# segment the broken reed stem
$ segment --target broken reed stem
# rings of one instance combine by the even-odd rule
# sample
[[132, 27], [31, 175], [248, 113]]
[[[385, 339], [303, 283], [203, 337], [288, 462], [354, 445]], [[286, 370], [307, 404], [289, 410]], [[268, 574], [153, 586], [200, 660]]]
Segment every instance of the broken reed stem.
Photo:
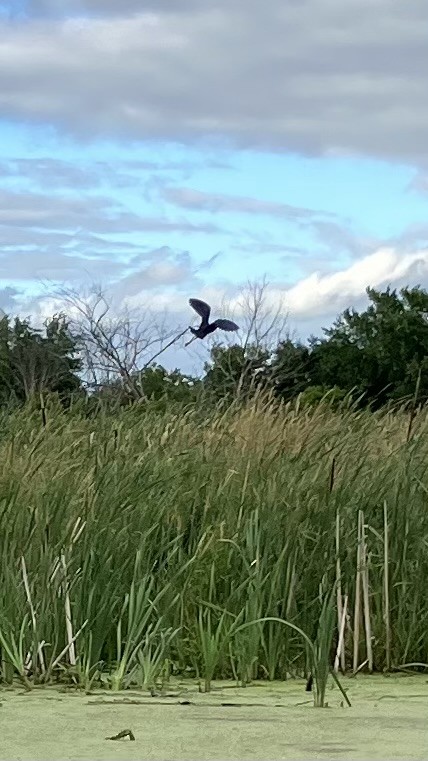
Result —
[[385, 658], [387, 671], [389, 671], [391, 667], [391, 639], [390, 616], [389, 585], [389, 530], [387, 504], [385, 499], [384, 504], [384, 585], [384, 612], [385, 634]]
[[44, 393], [40, 392], [40, 407], [43, 427], [46, 427], [47, 421], [45, 404], [43, 394]]
[[411, 407], [408, 426], [406, 438], [406, 442], [409, 442], [411, 436], [413, 424], [416, 412], [416, 407], [418, 398], [421, 379], [421, 366], [419, 369], [417, 380], [416, 379], [415, 391], [412, 402]]
[[[37, 632], [36, 617], [34, 607], [32, 601], [26, 565], [24, 556], [21, 556], [21, 565], [24, 587], [29, 607], [34, 635], [37, 636]], [[45, 674], [45, 665], [43, 653], [43, 643], [37, 642], [37, 651], [40, 663], [41, 672]], [[28, 666], [31, 667], [31, 661]]]
[[65, 614], [67, 638], [68, 643], [66, 651], [68, 648], [70, 665], [75, 666], [76, 664], [76, 658], [74, 642], [75, 642], [75, 637], [73, 637], [73, 633], [71, 613], [71, 607], [69, 593], [69, 588], [67, 576], [67, 567], [64, 552], [61, 555], [61, 562], [64, 573], [64, 582]]
[[343, 604], [343, 608], [339, 625], [339, 634], [338, 643], [334, 666], [334, 671], [337, 673], [339, 669], [339, 659], [341, 663], [341, 669], [343, 673], [345, 671], [344, 664], [343, 666], [345, 653], [344, 650], [344, 638], [346, 619], [348, 600], [348, 595], [346, 594], [344, 598]]
[[77, 639], [83, 630], [87, 625], [90, 619], [86, 619], [75, 635], [73, 637], [71, 641], [68, 641], [67, 645], [63, 649], [58, 655], [55, 659], [50, 666], [50, 671], [53, 671], [60, 662], [67, 651], [70, 650], [70, 645], [72, 645], [74, 651], [74, 644]]
[[361, 570], [363, 593], [363, 602], [366, 644], [366, 652], [369, 672], [373, 672], [373, 662], [372, 639], [371, 629], [370, 610], [369, 585], [369, 573], [368, 569], [369, 561], [369, 557], [367, 551], [364, 517], [362, 513], [361, 538], [361, 544], [362, 566]]
[[356, 583], [355, 588], [354, 621], [353, 671], [356, 672], [358, 668], [359, 648], [360, 625], [361, 609], [361, 536], [362, 512], [359, 510], [358, 515], [357, 551]]
[[[339, 510], [337, 510], [336, 517], [336, 587], [337, 605], [338, 627], [339, 632], [342, 623], [343, 613], [342, 595], [341, 576], [340, 547], [340, 517]], [[342, 672], [345, 672], [345, 655], [344, 648], [337, 651], [340, 655], [340, 661]]]
[[329, 480], [329, 490], [330, 494], [333, 491], [335, 478], [335, 471], [336, 459], [337, 458], [333, 457], [331, 465]]
[[21, 565], [23, 580], [24, 587], [26, 595], [30, 610], [31, 618], [34, 631], [36, 627], [36, 619], [35, 614], [34, 607], [32, 603], [31, 595], [29, 586], [28, 577], [24, 556], [21, 556]]

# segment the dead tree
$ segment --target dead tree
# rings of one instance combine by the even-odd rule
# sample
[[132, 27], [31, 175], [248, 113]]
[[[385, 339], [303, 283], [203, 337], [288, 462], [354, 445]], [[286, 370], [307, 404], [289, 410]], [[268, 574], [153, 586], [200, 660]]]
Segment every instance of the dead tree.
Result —
[[236, 395], [240, 395], [244, 388], [252, 387], [256, 384], [260, 373], [265, 369], [266, 362], [281, 341], [288, 337], [287, 316], [282, 299], [276, 300], [269, 289], [269, 284], [265, 278], [260, 282], [248, 282], [242, 289], [238, 297], [232, 303], [225, 301], [222, 306], [222, 311], [238, 321], [240, 325], [238, 337], [232, 336], [223, 338], [231, 346], [239, 344], [242, 352], [242, 364], [240, 374], [236, 377], [235, 353], [225, 351], [221, 367], [225, 377], [236, 384]]
[[248, 282], [241, 292], [236, 302], [236, 310], [239, 315], [241, 329], [241, 344], [245, 348], [250, 345], [270, 351], [274, 349], [287, 333], [288, 316], [285, 311], [284, 298], [275, 299], [267, 280], [263, 278], [261, 282]]
[[82, 356], [87, 386], [93, 388], [99, 388], [118, 380], [135, 401], [145, 399], [141, 383], [141, 373], [164, 351], [178, 339], [176, 332], [167, 329], [165, 316], [161, 319], [146, 308], [143, 313], [122, 308], [117, 313], [102, 288], [97, 286], [92, 288], [86, 296], [70, 290], [63, 290], [60, 295], [67, 302], [71, 330], [78, 340]]

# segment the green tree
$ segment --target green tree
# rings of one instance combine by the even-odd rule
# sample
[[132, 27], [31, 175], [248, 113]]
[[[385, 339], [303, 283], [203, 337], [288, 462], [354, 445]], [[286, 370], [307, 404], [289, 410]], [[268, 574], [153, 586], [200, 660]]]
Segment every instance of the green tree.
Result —
[[267, 364], [269, 357], [268, 350], [256, 345], [241, 346], [237, 345], [228, 346], [216, 345], [211, 349], [210, 361], [205, 364], [204, 386], [217, 398], [225, 398], [229, 399], [243, 394], [249, 394], [261, 386], [268, 384], [268, 369]]
[[200, 386], [200, 382], [198, 379], [185, 375], [177, 368], [171, 371], [166, 370], [163, 366], [155, 364], [144, 369], [139, 375], [139, 384], [141, 385], [144, 395], [148, 399], [156, 400], [165, 399], [171, 401], [183, 403], [188, 403], [194, 398], [196, 389]]
[[295, 344], [290, 338], [280, 342], [273, 355], [270, 364], [270, 378], [275, 388], [276, 394], [284, 400], [290, 399], [305, 390], [311, 382], [312, 359], [309, 347], [299, 343]]
[[16, 318], [12, 321], [5, 315], [0, 321], [0, 403], [4, 404], [11, 400], [23, 402], [35, 395], [46, 391], [57, 393], [63, 401], [68, 399], [71, 394], [81, 390], [81, 383], [78, 373], [81, 367], [80, 357], [75, 356], [77, 352], [75, 339], [71, 336], [66, 319], [61, 314], [46, 322], [43, 331], [30, 326], [30, 321]]
[[346, 390], [355, 389], [356, 393], [362, 394], [377, 407], [391, 400], [397, 400], [411, 397], [414, 392], [417, 379], [421, 373], [420, 399], [426, 401], [428, 397], [428, 292], [418, 286], [414, 288], [403, 288], [399, 293], [388, 288], [383, 292], [368, 288], [367, 293], [371, 302], [364, 312], [347, 309], [325, 333], [328, 338], [312, 342], [312, 356], [313, 360], [312, 379], [314, 384], [328, 387], [337, 386]]
[[[160, 403], [162, 407], [171, 403], [187, 404], [194, 400], [202, 382], [198, 379], [184, 374], [178, 369], [170, 371], [158, 364], [154, 364], [145, 368], [140, 372], [134, 373], [131, 377], [133, 385], [142, 392], [139, 398]], [[103, 384], [98, 390], [95, 395], [110, 403], [121, 405], [127, 405], [135, 402], [135, 397], [124, 385], [121, 379], [115, 379], [109, 383]]]

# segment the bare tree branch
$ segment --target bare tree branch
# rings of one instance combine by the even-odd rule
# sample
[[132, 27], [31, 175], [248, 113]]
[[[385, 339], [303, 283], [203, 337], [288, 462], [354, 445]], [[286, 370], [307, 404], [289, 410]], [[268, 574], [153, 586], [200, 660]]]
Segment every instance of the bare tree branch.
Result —
[[[288, 323], [288, 316], [285, 312], [284, 303], [281, 299], [275, 306], [269, 305], [269, 283], [264, 277], [261, 282], [248, 282], [242, 289], [233, 309], [230, 303], [224, 303], [223, 310], [240, 324], [240, 345], [244, 353], [244, 358], [240, 376], [237, 382], [237, 394], [240, 394], [243, 388], [254, 383], [257, 375], [261, 371], [267, 355], [271, 355], [280, 342], [289, 336]], [[232, 357], [225, 357], [222, 363], [225, 379], [236, 380], [236, 368], [233, 364]], [[228, 342], [230, 346], [237, 343], [236, 337], [229, 337]]]
[[284, 339], [287, 333], [288, 316], [285, 312], [283, 298], [274, 306], [269, 305], [269, 284], [265, 276], [261, 282], [248, 282], [242, 290], [237, 302], [237, 307], [240, 314], [239, 318], [242, 325], [242, 344], [245, 349], [250, 344], [270, 351], [277, 346], [280, 340]]
[[68, 305], [70, 313], [70, 329], [78, 339], [85, 368], [87, 385], [98, 387], [118, 379], [136, 401], [144, 398], [138, 374], [147, 367], [161, 354], [184, 334], [174, 335], [176, 333], [167, 328], [165, 319], [161, 320], [148, 309], [141, 313], [132, 313], [124, 307], [117, 314], [100, 286], [93, 286], [86, 296], [72, 290], [62, 289], [61, 296]]

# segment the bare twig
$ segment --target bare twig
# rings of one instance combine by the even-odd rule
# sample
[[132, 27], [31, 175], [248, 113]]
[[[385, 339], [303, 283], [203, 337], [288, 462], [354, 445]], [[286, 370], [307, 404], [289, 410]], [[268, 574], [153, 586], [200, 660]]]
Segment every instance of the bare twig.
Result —
[[116, 312], [100, 286], [91, 288], [89, 295], [85, 296], [70, 290], [64, 290], [60, 293], [71, 309], [70, 326], [78, 339], [84, 362], [88, 385], [102, 388], [118, 378], [124, 387], [135, 400], [145, 399], [139, 374], [183, 335], [184, 331], [165, 344], [173, 334], [146, 309], [142, 313], [133, 315], [126, 309]]
[[114, 736], [106, 737], [107, 740], [112, 740], [114, 741], [126, 738], [129, 738], [130, 741], [135, 741], [135, 737], [131, 729], [126, 729], [119, 732], [115, 735]]

